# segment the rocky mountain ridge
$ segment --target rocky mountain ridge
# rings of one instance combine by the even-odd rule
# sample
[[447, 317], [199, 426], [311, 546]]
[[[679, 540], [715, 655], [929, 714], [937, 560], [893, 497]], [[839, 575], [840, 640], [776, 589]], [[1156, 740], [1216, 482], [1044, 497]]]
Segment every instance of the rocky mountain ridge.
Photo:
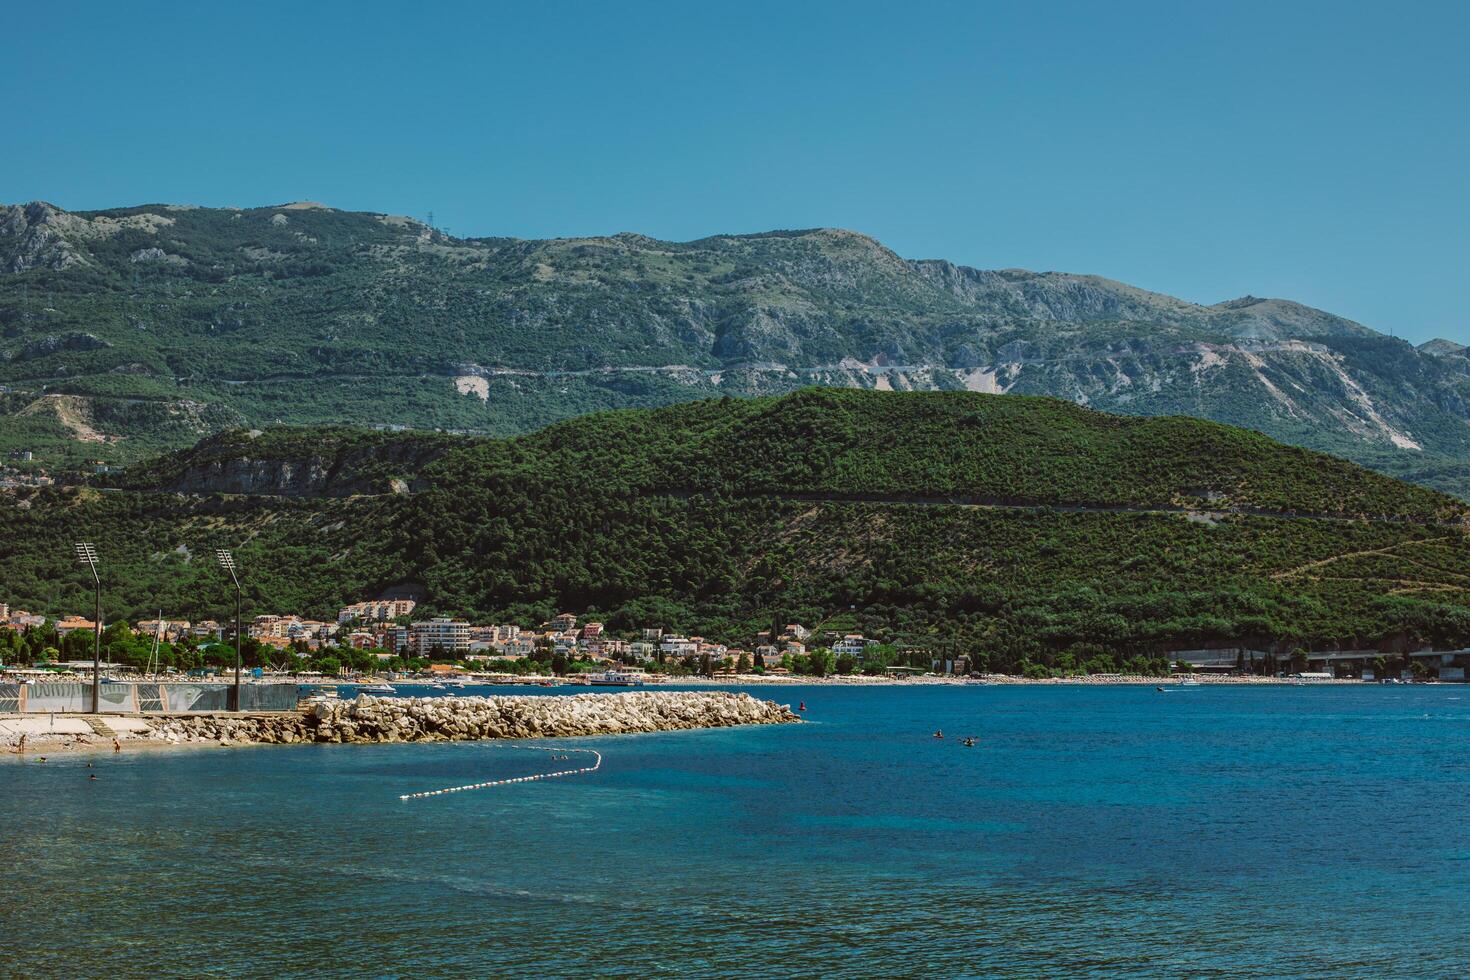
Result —
[[[0, 401], [0, 447], [37, 449], [45, 459], [135, 460], [227, 426], [284, 423], [407, 426], [505, 436], [597, 409], [659, 405], [709, 396], [779, 394], [812, 384], [900, 390], [952, 389], [1053, 395], [1107, 410], [1146, 415], [1185, 414], [1241, 425], [1454, 492], [1470, 491], [1470, 361], [1449, 342], [1414, 347], [1355, 322], [1287, 300], [1245, 297], [1205, 306], [1095, 276], [1010, 269], [981, 271], [941, 260], [909, 260], [855, 231], [816, 229], [665, 242], [632, 233], [541, 241], [453, 237], [410, 217], [334, 210], [308, 201], [251, 210], [159, 205], [80, 213], [34, 202], [0, 208]], [[102, 439], [81, 447], [72, 430], [30, 406], [50, 394], [66, 394]], [[187, 432], [160, 419], [201, 420]]]

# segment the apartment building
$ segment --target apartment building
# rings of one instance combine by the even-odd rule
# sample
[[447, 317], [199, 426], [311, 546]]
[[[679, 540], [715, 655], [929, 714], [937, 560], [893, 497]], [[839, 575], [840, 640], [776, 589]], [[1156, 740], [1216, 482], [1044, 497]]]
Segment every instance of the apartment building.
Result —
[[410, 625], [409, 646], [416, 656], [426, 656], [437, 647], [448, 655], [461, 654], [469, 651], [471, 626], [467, 621], [445, 617], [441, 617], [417, 622]]

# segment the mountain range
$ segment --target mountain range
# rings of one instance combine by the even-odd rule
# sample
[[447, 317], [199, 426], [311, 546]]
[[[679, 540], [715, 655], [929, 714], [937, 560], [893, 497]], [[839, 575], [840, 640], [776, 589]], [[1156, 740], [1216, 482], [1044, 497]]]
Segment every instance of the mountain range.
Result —
[[225, 429], [283, 423], [429, 428], [504, 437], [593, 410], [663, 405], [715, 396], [781, 394], [811, 385], [1052, 395], [1094, 408], [1137, 415], [1187, 415], [1239, 425], [1462, 496], [1470, 495], [1470, 360], [1461, 346], [1441, 339], [1416, 347], [1343, 318], [1285, 300], [1247, 297], [1204, 306], [1094, 276], [1019, 270], [976, 270], [940, 260], [907, 260], [862, 234], [830, 229], [728, 235], [675, 244], [633, 234], [539, 241], [453, 237], [411, 217], [334, 210], [311, 202], [242, 210], [156, 205], [77, 213], [34, 201], [0, 209], [0, 448], [32, 450], [42, 463], [133, 462]]

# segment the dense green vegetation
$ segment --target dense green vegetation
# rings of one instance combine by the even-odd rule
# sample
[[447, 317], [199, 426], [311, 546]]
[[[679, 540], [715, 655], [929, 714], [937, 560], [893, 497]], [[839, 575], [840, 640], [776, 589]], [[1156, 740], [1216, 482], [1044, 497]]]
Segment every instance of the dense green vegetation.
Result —
[[1470, 360], [1453, 352], [1435, 356], [1337, 317], [1281, 301], [1244, 299], [1207, 308], [1084, 275], [963, 269], [945, 262], [904, 260], [862, 234], [825, 229], [663, 242], [632, 234], [565, 240], [458, 239], [408, 218], [291, 205], [240, 210], [154, 205], [75, 214], [37, 204], [0, 210], [0, 451], [32, 449], [43, 464], [74, 468], [91, 459], [132, 463], [229, 427], [281, 424], [393, 426], [507, 436], [604, 409], [657, 406], [711, 397], [782, 394], [811, 384], [951, 390], [976, 385], [1022, 394], [1050, 394], [1127, 414], [1202, 416], [1329, 452], [1450, 492], [1470, 494]]
[[1125, 417], [1100, 413], [1051, 399], [936, 392], [893, 395], [853, 390], [814, 389], [783, 398], [702, 402], [653, 411], [612, 413], [553, 426], [508, 445], [482, 441], [446, 458], [435, 472], [440, 483], [503, 480], [502, 500], [527, 482], [552, 480], [557, 473], [595, 474], [593, 485], [602, 493], [656, 490], [743, 495], [758, 493], [829, 493], [885, 497], [952, 495], [991, 503], [1193, 505], [1211, 509], [1256, 508], [1286, 512], [1393, 515], [1425, 519], [1459, 516], [1464, 506], [1430, 491], [1409, 487], [1330, 456], [1281, 445], [1253, 432], [1190, 419]]
[[[591, 416], [510, 440], [290, 429], [227, 434], [128, 474], [125, 489], [31, 489], [12, 494], [9, 533], [0, 543], [5, 596], [13, 605], [56, 614], [85, 608], [89, 590], [69, 551], [71, 540], [92, 539], [102, 552], [108, 615], [223, 618], [231, 593], [209, 549], [230, 546], [242, 564], [248, 610], [329, 616], [346, 601], [407, 589], [424, 598], [421, 609], [533, 625], [564, 609], [595, 615], [616, 631], [654, 625], [740, 642], [774, 622], [833, 622], [899, 643], [921, 643], [976, 655], [997, 669], [1161, 658], [1171, 649], [1235, 643], [1281, 649], [1394, 641], [1470, 642], [1470, 551], [1458, 502], [1249, 432], [1192, 420], [1111, 417], [1052, 400], [955, 393], [892, 394], [815, 389], [778, 399], [726, 400]], [[287, 495], [211, 493], [210, 473], [228, 483], [237, 468], [298, 471], [309, 461], [326, 461], [323, 479]], [[945, 499], [1007, 501], [1003, 508], [941, 503]], [[412, 483], [415, 493], [382, 492], [390, 478]], [[1210, 514], [1161, 511], [1182, 502]]]

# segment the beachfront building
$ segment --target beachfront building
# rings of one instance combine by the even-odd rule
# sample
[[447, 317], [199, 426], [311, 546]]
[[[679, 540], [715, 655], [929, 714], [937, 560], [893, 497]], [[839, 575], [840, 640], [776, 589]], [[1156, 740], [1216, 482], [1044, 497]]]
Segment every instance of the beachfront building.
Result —
[[224, 634], [224, 630], [217, 621], [206, 620], [193, 624], [188, 631], [189, 635], [197, 639], [212, 640], [221, 640]]
[[493, 650], [503, 653], [511, 643], [521, 635], [521, 628], [516, 625], [497, 625], [490, 624], [473, 626], [470, 633], [471, 648], [477, 650]]
[[383, 622], [410, 615], [416, 606], [416, 601], [408, 599], [393, 599], [391, 600], [371, 600], [350, 604], [341, 608], [337, 616], [337, 622], [341, 624], [354, 620]]
[[410, 629], [405, 626], [390, 625], [380, 629], [375, 633], [376, 645], [395, 655], [401, 656], [409, 654], [409, 647]]
[[467, 621], [445, 617], [411, 623], [409, 643], [411, 650], [418, 656], [426, 656], [437, 648], [447, 654], [462, 654], [469, 651], [471, 626]]
[[868, 639], [859, 634], [847, 634], [832, 645], [832, 653], [836, 656], [850, 655], [860, 661], [867, 647], [878, 644], [876, 640]]
[[[1359, 678], [1366, 681], [1433, 679], [1443, 682], [1462, 682], [1470, 678], [1470, 649], [1442, 650], [1426, 647], [1419, 650], [1404, 652], [1387, 652], [1375, 649], [1316, 651], [1305, 654], [1309, 673], [1340, 678]], [[1289, 658], [1278, 657], [1277, 666], [1288, 671]]]
[[338, 624], [319, 621], [302, 619], [292, 616], [286, 624], [284, 635], [291, 640], [304, 640], [310, 643], [314, 642], [318, 643], [330, 640], [338, 631]]
[[536, 638], [532, 633], [520, 633], [516, 636], [502, 642], [498, 647], [504, 656], [515, 659], [529, 657], [535, 652]]
[[281, 638], [285, 636], [288, 625], [288, 619], [279, 615], [269, 614], [263, 614], [255, 617], [247, 628], [247, 635], [254, 639]]
[[696, 655], [698, 651], [698, 644], [688, 638], [672, 635], [660, 638], [659, 650], [667, 657], [679, 658]]
[[696, 644], [696, 655], [702, 657], [708, 656], [713, 663], [720, 663], [724, 661], [728, 648], [722, 644], [706, 642], [703, 638], [691, 638]]
[[931, 659], [931, 669], [934, 673], [946, 675], [956, 675], [961, 676], [969, 674], [973, 668], [972, 662], [968, 653], [955, 656]]
[[55, 627], [58, 635], [63, 636], [75, 630], [91, 631], [95, 629], [95, 622], [78, 616], [67, 616], [57, 621]]
[[191, 621], [183, 620], [173, 621], [172, 620], [142, 620], [135, 625], [134, 632], [140, 635], [148, 637], [159, 636], [167, 642], [175, 642], [190, 634]]
[[23, 610], [16, 610], [9, 615], [8, 620], [11, 625], [22, 630], [29, 627], [43, 627], [46, 621], [44, 616], [37, 614], [31, 614]]

